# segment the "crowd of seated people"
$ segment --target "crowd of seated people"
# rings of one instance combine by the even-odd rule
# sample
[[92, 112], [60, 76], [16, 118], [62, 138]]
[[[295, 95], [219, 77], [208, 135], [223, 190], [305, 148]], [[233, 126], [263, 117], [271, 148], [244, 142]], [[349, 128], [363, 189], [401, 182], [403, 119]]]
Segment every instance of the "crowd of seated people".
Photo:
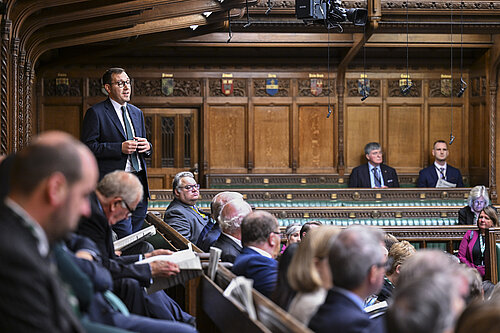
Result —
[[[352, 226], [342, 230], [313, 221], [300, 225], [290, 225], [285, 232], [287, 249], [283, 248], [278, 220], [266, 211], [254, 211], [238, 192], [221, 192], [213, 198], [210, 215], [202, 213], [196, 206], [200, 188], [191, 172], [184, 172], [175, 176], [173, 191], [175, 199], [167, 209], [164, 220], [185, 237], [206, 251], [212, 246], [222, 248], [222, 261], [232, 262], [232, 272], [252, 279], [256, 290], [274, 301], [298, 320], [316, 332], [331, 331], [333, 326], [337, 332], [454, 332], [462, 332], [479, 318], [485, 303], [497, 308], [499, 296], [484, 300], [481, 283], [485, 270], [485, 229], [499, 225], [496, 210], [490, 205], [486, 187], [478, 186], [471, 190], [468, 206], [460, 210], [466, 224], [478, 226], [464, 235], [458, 256], [461, 265], [440, 251], [416, 251], [410, 243], [391, 238], [375, 227]], [[145, 331], [150, 332], [195, 332], [195, 318], [184, 312], [177, 303], [162, 291], [147, 295], [144, 290], [157, 277], [175, 276], [179, 271], [178, 266], [165, 260], [139, 265], [133, 264], [142, 258], [171, 253], [165, 249], [133, 255], [118, 255], [114, 252], [112, 226], [131, 215], [143, 197], [143, 186], [134, 175], [123, 171], [110, 172], [98, 183], [95, 159], [87, 148], [67, 135], [48, 131], [12, 159], [10, 189], [0, 209], [2, 244], [0, 264], [11, 269], [1, 271], [0, 295], [7, 303], [0, 305], [0, 331], [101, 332]], [[368, 171], [369, 184], [379, 188], [397, 184], [397, 178], [382, 164], [380, 146], [367, 146]], [[434, 145], [436, 163], [442, 166], [446, 158], [441, 141]], [[367, 307], [385, 302], [374, 317]], [[72, 169], [57, 161], [72, 161]], [[21, 303], [18, 299], [24, 300], [18, 308], [4, 305]], [[499, 313], [484, 318], [499, 320]], [[452, 181], [445, 171], [443, 180]]]

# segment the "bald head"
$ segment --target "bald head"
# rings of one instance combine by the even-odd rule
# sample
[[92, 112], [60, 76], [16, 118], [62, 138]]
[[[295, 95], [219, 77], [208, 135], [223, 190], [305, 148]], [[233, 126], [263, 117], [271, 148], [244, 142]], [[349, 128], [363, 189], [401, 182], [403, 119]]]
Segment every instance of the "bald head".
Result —
[[239, 239], [241, 238], [241, 234], [240, 229], [243, 218], [252, 212], [252, 208], [248, 203], [243, 200], [239, 199], [235, 199], [226, 203], [223, 207], [219, 217], [219, 221], [222, 231], [235, 237]]
[[211, 211], [212, 217], [215, 221], [219, 222], [219, 216], [224, 205], [229, 202], [236, 199], [243, 199], [243, 195], [242, 194], [237, 192], [225, 191], [226, 192], [221, 192], [214, 196], [211, 203]]

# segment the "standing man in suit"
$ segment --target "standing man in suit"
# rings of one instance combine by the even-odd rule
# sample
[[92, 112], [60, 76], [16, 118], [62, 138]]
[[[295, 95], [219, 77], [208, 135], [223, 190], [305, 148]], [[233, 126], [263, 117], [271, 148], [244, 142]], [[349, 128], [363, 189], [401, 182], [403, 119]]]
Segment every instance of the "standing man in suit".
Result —
[[81, 139], [93, 152], [98, 162], [100, 179], [110, 172], [116, 170], [124, 170], [137, 176], [143, 185], [144, 191], [143, 197], [134, 211], [131, 218], [126, 219], [116, 224], [113, 228], [119, 238], [126, 236], [141, 229], [146, 214], [149, 195], [149, 189], [147, 179], [146, 157], [150, 157], [152, 153], [152, 147], [146, 136], [143, 113], [140, 109], [129, 103], [131, 92], [131, 81], [126, 72], [121, 68], [110, 68], [104, 74], [102, 78], [103, 85], [109, 96], [106, 100], [95, 105], [88, 109], [83, 120]]
[[241, 233], [241, 224], [243, 219], [252, 212], [252, 208], [248, 203], [241, 199], [235, 199], [225, 204], [219, 216], [219, 223], [223, 231], [213, 246], [222, 250], [221, 261], [234, 263], [237, 256], [242, 252]]
[[69, 302], [70, 297], [59, 278], [51, 254], [52, 246], [76, 228], [80, 215], [90, 215], [88, 196], [94, 189], [98, 176], [97, 165], [93, 154], [82, 144], [67, 134], [60, 132], [47, 132], [17, 154], [13, 162], [10, 191], [6, 199], [0, 203], [0, 297], [2, 301], [0, 305], [0, 332], [84, 332]]
[[275, 217], [269, 213], [264, 211], [258, 211], [248, 214], [243, 220], [241, 226], [241, 234], [243, 246], [243, 251], [236, 259], [232, 268], [234, 274], [244, 276], [254, 281], [254, 288], [265, 296], [269, 297], [276, 287], [278, 270], [278, 263], [275, 259], [279, 251], [281, 241], [279, 225]]
[[417, 183], [417, 187], [437, 187], [438, 180], [440, 179], [456, 185], [456, 187], [464, 187], [462, 176], [459, 170], [446, 163], [446, 160], [449, 155], [449, 151], [446, 142], [442, 140], [438, 140], [433, 144], [432, 154], [435, 158], [434, 164], [423, 169], [419, 173], [419, 177]]
[[199, 238], [204, 238], [202, 231], [208, 232], [210, 228], [205, 228], [209, 222], [209, 216], [201, 212], [196, 205], [196, 203], [200, 196], [199, 190], [200, 186], [196, 182], [194, 175], [190, 172], [180, 172], [174, 176], [172, 187], [175, 199], [170, 203], [165, 212], [164, 217], [164, 221], [177, 231], [188, 240], [196, 244]]
[[331, 332], [333, 327], [338, 333], [353, 332], [374, 333], [383, 331], [381, 325], [370, 320], [369, 316], [364, 310], [364, 301], [368, 296], [378, 293], [383, 283], [387, 259], [383, 253], [384, 236], [382, 230], [358, 225], [343, 230], [332, 244], [329, 253], [329, 262], [333, 279], [334, 287], [329, 290], [324, 304], [320, 306], [317, 312], [310, 321], [309, 327], [315, 332]]
[[349, 180], [349, 187], [358, 188], [390, 188], [399, 187], [398, 177], [396, 171], [392, 168], [382, 163], [383, 161], [383, 153], [380, 144], [376, 142], [369, 142], [364, 149], [366, 158], [368, 163], [360, 165], [352, 170]]

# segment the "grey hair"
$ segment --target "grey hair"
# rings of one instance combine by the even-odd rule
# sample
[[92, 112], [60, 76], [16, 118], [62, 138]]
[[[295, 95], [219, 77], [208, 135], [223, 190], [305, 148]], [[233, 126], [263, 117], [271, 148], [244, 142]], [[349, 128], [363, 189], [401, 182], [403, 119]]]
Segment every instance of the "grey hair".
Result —
[[413, 333], [442, 333], [454, 327], [456, 316], [452, 303], [455, 297], [458, 297], [454, 284], [449, 282], [453, 276], [443, 273], [436, 273], [429, 276], [421, 276], [410, 284], [403, 285], [396, 288], [393, 298], [393, 302], [387, 312], [387, 329], [388, 333], [396, 333], [400, 332]]
[[371, 142], [367, 144], [366, 144], [364, 148], [365, 154], [370, 154], [371, 151], [375, 150], [379, 150], [381, 149], [381, 145], [379, 143], [375, 142]]
[[188, 171], [183, 171], [178, 173], [174, 176], [174, 178], [172, 184], [172, 190], [175, 197], [175, 190], [178, 189], [179, 185], [181, 179], [185, 177], [189, 177], [194, 179], [194, 174]]
[[241, 199], [234, 199], [225, 204], [222, 209], [218, 218], [218, 222], [220, 223], [221, 229], [225, 232], [229, 234], [233, 234], [237, 232], [241, 227], [242, 220], [250, 213], [252, 212], [252, 208], [248, 203]]
[[128, 205], [132, 204], [136, 200], [143, 197], [143, 187], [139, 179], [133, 174], [121, 170], [117, 170], [110, 173], [106, 174], [98, 184], [97, 189], [101, 194], [107, 198], [121, 197]]
[[490, 205], [490, 201], [487, 189], [486, 187], [482, 185], [478, 185], [478, 186], [473, 187], [470, 191], [468, 199], [468, 204], [471, 208], [472, 206], [474, 201], [479, 198], [482, 197], [484, 198], [486, 202], [485, 206], [489, 206]]
[[211, 209], [212, 218], [217, 221], [219, 221], [219, 216], [225, 204], [235, 199], [243, 199], [243, 195], [242, 194], [238, 192], [225, 191], [219, 193], [214, 196], [212, 200], [210, 205]]
[[384, 234], [381, 229], [368, 227], [359, 225], [355, 225], [344, 230], [339, 234], [336, 240], [332, 243], [329, 254], [329, 262], [333, 278], [334, 285], [348, 290], [352, 290], [360, 286], [368, 275], [370, 268], [374, 265], [381, 264], [384, 256], [382, 250], [384, 239]]

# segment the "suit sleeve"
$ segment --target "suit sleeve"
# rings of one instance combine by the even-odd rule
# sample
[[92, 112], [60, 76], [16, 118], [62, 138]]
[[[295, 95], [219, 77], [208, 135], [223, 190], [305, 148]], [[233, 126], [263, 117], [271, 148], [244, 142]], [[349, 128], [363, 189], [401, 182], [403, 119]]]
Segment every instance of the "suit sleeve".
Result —
[[[145, 137], [147, 140], [146, 136], [146, 134], [145, 125], [144, 116], [143, 112], [139, 109], [137, 109], [139, 113], [140, 111], [141, 126], [141, 130], [144, 138]], [[151, 156], [153, 152], [153, 148], [152, 144], [148, 139], [149, 146], [150, 144], [150, 149], [147, 151], [143, 153], [145, 157], [149, 157]]]
[[423, 169], [419, 171], [419, 176], [417, 182], [417, 187], [428, 187], [425, 181], [424, 171]]
[[398, 188], [400, 187], [399, 182], [398, 176], [396, 171], [397, 170], [393, 169], [392, 168], [394, 177], [393, 187]]
[[358, 168], [354, 168], [352, 171], [350, 176], [349, 179], [348, 187], [353, 188], [357, 188], [359, 187], [358, 178], [359, 178], [358, 173]]
[[458, 176], [456, 177], [458, 178], [457, 181], [457, 187], [465, 187], [465, 185], [464, 185], [462, 176], [460, 170], [457, 169]]
[[461, 225], [467, 225], [467, 218], [466, 207], [461, 208], [458, 213], [458, 224]]
[[146, 287], [150, 285], [152, 278], [151, 269], [149, 264], [143, 264], [137, 265], [133, 263], [125, 263], [120, 260], [120, 257], [114, 259], [110, 259], [108, 262], [108, 268], [113, 278], [113, 279], [130, 278], [137, 280], [142, 286]]
[[121, 147], [123, 142], [101, 142], [102, 130], [102, 124], [98, 112], [93, 108], [87, 109], [82, 125], [81, 141], [86, 144], [98, 159], [103, 158], [121, 158], [122, 154]]
[[190, 221], [186, 218], [185, 214], [179, 210], [174, 208], [175, 209], [167, 209], [164, 216], [164, 221], [168, 224], [183, 236], [187, 239], [191, 241], [191, 225]]

